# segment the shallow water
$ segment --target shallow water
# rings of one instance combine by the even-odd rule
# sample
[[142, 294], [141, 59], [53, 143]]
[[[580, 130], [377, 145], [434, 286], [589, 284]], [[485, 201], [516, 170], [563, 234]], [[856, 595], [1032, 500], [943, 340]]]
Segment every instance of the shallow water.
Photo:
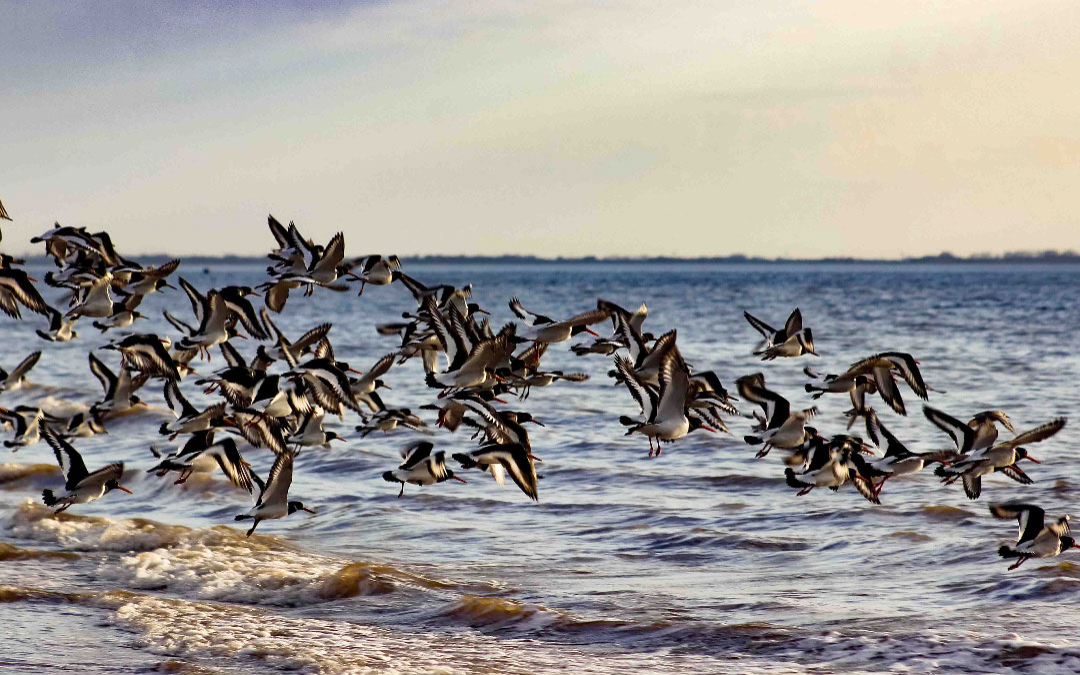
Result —
[[[58, 480], [44, 442], [5, 457], [0, 467], [0, 638], [13, 648], [0, 659], [2, 672], [36, 672], [76, 661], [84, 673], [124, 672], [515, 673], [1000, 672], [1074, 672], [1080, 669], [1080, 556], [1033, 562], [1010, 574], [994, 552], [1016, 529], [985, 511], [991, 501], [1024, 498], [1056, 514], [1075, 510], [1078, 424], [1031, 450], [1045, 464], [1028, 467], [1034, 486], [987, 478], [982, 500], [969, 503], [958, 486], [942, 487], [929, 472], [888, 482], [876, 508], [849, 489], [798, 497], [784, 485], [781, 457], [758, 459], [740, 440], [750, 422], [729, 417], [734, 437], [695, 433], [649, 460], [645, 439], [625, 437], [617, 416], [637, 413], [629, 394], [606, 378], [610, 358], [573, 356], [563, 344], [550, 347], [544, 366], [591, 374], [588, 382], [545, 387], [512, 408], [529, 410], [548, 426], [532, 432], [534, 450], [542, 459], [539, 505], [475, 472], [467, 485], [407, 486], [404, 499], [379, 474], [397, 464], [397, 449], [418, 436], [407, 431], [358, 439], [355, 415], [329, 425], [352, 440], [331, 450], [306, 450], [298, 459], [292, 495], [319, 511], [264, 523], [249, 540], [231, 519], [249, 507], [249, 497], [216, 475], [179, 486], [145, 473], [166, 410], [156, 382], [139, 393], [154, 409], [110, 422], [108, 435], [74, 440], [90, 466], [123, 459], [134, 496], [117, 493], [56, 518], [35, 500]], [[933, 404], [961, 417], [990, 407], [1006, 410], [1019, 430], [1080, 410], [1077, 298], [1080, 268], [1069, 266], [657, 266], [614, 265], [485, 267], [415, 265], [406, 270], [427, 283], [474, 283], [474, 300], [494, 313], [493, 326], [512, 319], [505, 302], [515, 294], [534, 311], [559, 316], [589, 309], [598, 295], [632, 308], [647, 301], [652, 333], [677, 327], [681, 352], [697, 370], [715, 369], [728, 386], [740, 375], [762, 370], [770, 386], [805, 408], [803, 365], [832, 373], [877, 350], [907, 350], [920, 359]], [[406, 290], [395, 285], [351, 294], [293, 295], [278, 323], [291, 336], [329, 319], [337, 356], [362, 370], [395, 347], [395, 339], [376, 335], [373, 326], [414, 307]], [[80, 340], [49, 344], [33, 335], [38, 317], [20, 323], [0, 318], [8, 347], [0, 364], [9, 368], [35, 348], [46, 352], [30, 378], [39, 386], [0, 395], [0, 405], [91, 403], [100, 394], [85, 353], [107, 341], [83, 321]], [[758, 336], [740, 316], [744, 308], [776, 324], [798, 304], [823, 356], [761, 364], [749, 353]], [[890, 429], [913, 449], [946, 448], [947, 438], [921, 417], [921, 402], [902, 385], [910, 416], [902, 419], [875, 402]], [[386, 403], [416, 408], [434, 399], [417, 361], [390, 370]], [[262, 268], [184, 269], [180, 272], [200, 288], [259, 281]], [[168, 333], [159, 311], [189, 312], [185, 296], [173, 291], [146, 299], [147, 329]], [[823, 397], [817, 425], [826, 434], [842, 432], [847, 398]], [[468, 450], [469, 438], [437, 430], [437, 449]], [[266, 450], [245, 454], [262, 474], [273, 460]], [[189, 378], [181, 387], [192, 400], [206, 400]], [[202, 372], [222, 366], [218, 352]]]

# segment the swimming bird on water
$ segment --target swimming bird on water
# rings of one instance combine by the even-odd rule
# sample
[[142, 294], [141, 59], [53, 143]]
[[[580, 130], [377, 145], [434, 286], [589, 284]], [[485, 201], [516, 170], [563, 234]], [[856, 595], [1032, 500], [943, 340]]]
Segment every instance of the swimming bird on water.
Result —
[[436, 484], [452, 479], [464, 483], [468, 482], [453, 474], [455, 473], [445, 466], [445, 451], [432, 452], [434, 447], [432, 443], [427, 441], [419, 441], [403, 448], [401, 454], [403, 461], [396, 470], [383, 472], [382, 476], [385, 481], [401, 483], [401, 488], [398, 497], [403, 496], [404, 488], [406, 483], [422, 486]]
[[1002, 558], [1016, 558], [1017, 562], [1008, 567], [1009, 571], [1015, 570], [1029, 559], [1055, 557], [1071, 548], [1080, 548], [1080, 544], [1071, 537], [1066, 535], [1070, 532], [1069, 524], [1070, 516], [1065, 514], [1050, 524], [1045, 524], [1045, 512], [1042, 508], [1030, 504], [1014, 503], [992, 504], [989, 508], [993, 517], [1001, 519], [1017, 519], [1019, 528], [1016, 546], [1002, 545], [997, 551]]
[[119, 490], [131, 494], [130, 490], [119, 484], [124, 468], [124, 462], [113, 463], [93, 472], [88, 471], [81, 456], [71, 444], [61, 438], [54, 432], [46, 427], [42, 431], [42, 435], [52, 448], [65, 479], [64, 492], [58, 495], [55, 490], [45, 489], [42, 494], [43, 502], [47, 507], [58, 507], [54, 513], [61, 513], [71, 506], [96, 500], [112, 490]]
[[283, 518], [299, 511], [315, 514], [314, 510], [308, 508], [300, 501], [288, 501], [288, 492], [292, 483], [294, 454], [289, 451], [278, 454], [265, 482], [260, 479], [257, 474], [251, 471], [251, 477], [261, 489], [254, 507], [248, 513], [235, 516], [234, 521], [255, 520], [252, 526], [245, 535], [250, 537], [262, 520]]
[[2, 368], [0, 368], [0, 392], [14, 391], [21, 388], [27, 384], [26, 375], [37, 363], [41, 356], [41, 352], [37, 351], [30, 354], [13, 369], [10, 373]]

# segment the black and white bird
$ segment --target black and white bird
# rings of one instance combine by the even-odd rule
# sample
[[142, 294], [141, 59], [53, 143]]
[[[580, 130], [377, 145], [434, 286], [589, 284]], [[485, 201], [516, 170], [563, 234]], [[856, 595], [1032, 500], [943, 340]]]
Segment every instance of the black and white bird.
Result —
[[874, 504], [881, 504], [870, 480], [866, 475], [865, 466], [866, 461], [861, 456], [861, 442], [850, 436], [835, 436], [830, 442], [825, 452], [815, 453], [809, 466], [799, 474], [791, 467], [786, 467], [785, 474], [787, 485], [800, 490], [796, 496], [803, 496], [816, 487], [826, 487], [835, 492], [843, 485], [850, 481], [864, 498]]
[[783, 328], [778, 330], [763, 321], [744, 311], [744, 317], [763, 337], [763, 341], [756, 346], [753, 353], [762, 356], [764, 360], [772, 360], [779, 357], [793, 358], [807, 354], [817, 355], [814, 346], [812, 332], [809, 327], [804, 328], [801, 312], [797, 307], [789, 316]]
[[170, 472], [175, 472], [180, 474], [173, 484], [184, 484], [192, 473], [210, 473], [219, 468], [232, 484], [245, 490], [250, 493], [253, 487], [249, 464], [244, 460], [232, 438], [227, 438], [214, 443], [214, 430], [207, 430], [194, 433], [186, 443], [172, 454], [165, 456], [152, 447], [152, 451], [161, 461], [147, 472], [162, 476]]
[[533, 462], [535, 458], [527, 448], [520, 444], [488, 444], [470, 452], [453, 454], [452, 458], [460, 463], [463, 469], [477, 468], [489, 471], [499, 485], [505, 485], [505, 476], [509, 475], [516, 485], [533, 501], [538, 501], [538, 479]]
[[134, 393], [146, 382], [147, 378], [144, 374], [132, 379], [131, 371], [122, 363], [119, 375], [115, 374], [91, 351], [88, 358], [91, 371], [99, 381], [103, 389], [103, 398], [92, 405], [91, 412], [98, 416], [105, 416], [123, 413], [142, 403], [141, 399]]
[[596, 337], [602, 337], [588, 326], [599, 323], [609, 318], [610, 314], [609, 310], [597, 308], [560, 321], [526, 310], [517, 298], [513, 298], [508, 305], [515, 315], [525, 323], [526, 329], [520, 333], [521, 337], [536, 342], [549, 344], [565, 341], [583, 332], [588, 333]]
[[0, 271], [0, 309], [9, 316], [15, 319], [21, 319], [20, 305], [38, 314], [48, 315], [51, 309], [44, 299], [33, 285], [36, 280], [28, 275], [24, 270], [12, 267], [2, 267]]
[[[962, 454], [947, 466], [938, 466], [934, 471], [946, 485], [961, 479], [968, 499], [977, 500], [981, 493], [981, 481], [983, 476], [999, 471], [1010, 478], [1023, 484], [1030, 484], [1034, 481], [1016, 465], [1021, 460], [1027, 459], [1037, 464], [1041, 462], [1030, 455], [1027, 449], [1021, 446], [1043, 441], [1057, 434], [1066, 424], [1066, 418], [1059, 418], [1017, 435], [1009, 440], [990, 447]], [[969, 445], [968, 439], [974, 436], [974, 430], [954, 418], [927, 406], [927, 415], [934, 423], [953, 437], [958, 449]], [[967, 430], [966, 434], [958, 433], [962, 428]]]
[[0, 407], [0, 419], [6, 427], [13, 427], [15, 434], [12, 440], [4, 440], [4, 446], [16, 451], [20, 448], [35, 444], [40, 440], [41, 422], [44, 416], [43, 412], [40, 408], [29, 406], [21, 405], [11, 410]]
[[929, 387], [925, 384], [919, 366], [919, 362], [911, 354], [899, 352], [884, 352], [866, 358], [851, 365], [844, 375], [848, 377], [864, 375], [873, 381], [882, 399], [896, 412], [901, 415], [906, 415], [906, 408], [897, 386], [894, 373], [898, 373], [919, 398], [927, 400]]
[[763, 448], [756, 454], [758, 458], [765, 456], [774, 447], [791, 450], [797, 448], [807, 441], [810, 435], [805, 424], [818, 413], [816, 406], [799, 412], [792, 412], [789, 400], [764, 386], [764, 375], [757, 373], [736, 379], [736, 386], [741, 397], [745, 400], [759, 405], [765, 413], [765, 425], [758, 435], [746, 435], [743, 440], [750, 445], [763, 444]]
[[1070, 531], [1069, 525], [1070, 517], [1065, 515], [1050, 523], [1046, 523], [1045, 511], [1037, 506], [1019, 503], [994, 504], [989, 507], [991, 514], [998, 519], [1016, 519], [1019, 525], [1017, 541], [1014, 546], [1001, 545], [997, 551], [1002, 558], [1018, 560], [1007, 569], [1015, 570], [1029, 559], [1055, 557], [1072, 548], [1080, 548], [1080, 544], [1073, 538], [1067, 535]]
[[463, 483], [467, 482], [455, 475], [453, 471], [446, 467], [444, 451], [432, 452], [434, 448], [433, 443], [426, 441], [419, 441], [403, 448], [401, 454], [403, 461], [396, 470], [383, 472], [382, 476], [385, 481], [400, 483], [401, 487], [398, 497], [403, 495], [405, 483], [423, 486], [440, 483], [452, 479]]
[[893, 477], [912, 474], [922, 470], [927, 463], [944, 462], [957, 458], [957, 453], [951, 450], [942, 450], [920, 453], [912, 452], [890, 432], [880, 420], [873, 408], [868, 408], [865, 413], [868, 435], [874, 443], [880, 447], [883, 440], [886, 450], [882, 458], [869, 462], [871, 467], [882, 474], [881, 479], [874, 488], [875, 494], [880, 495], [883, 486], [887, 480]]
[[27, 384], [26, 375], [37, 363], [40, 358], [42, 353], [37, 351], [32, 353], [9, 372], [0, 367], [0, 392], [14, 391], [21, 388]]
[[201, 410], [192, 405], [180, 392], [179, 386], [175, 380], [166, 380], [163, 392], [166, 403], [176, 416], [176, 420], [162, 423], [159, 430], [160, 435], [170, 435], [170, 441], [178, 435], [205, 431], [223, 425], [226, 408], [226, 402], [220, 402]]
[[254, 507], [245, 514], [235, 516], [235, 521], [254, 520], [253, 526], [245, 533], [249, 538], [262, 520], [283, 518], [299, 511], [315, 514], [314, 510], [308, 508], [300, 501], [289, 501], [288, 494], [292, 482], [294, 457], [293, 453], [287, 451], [278, 454], [265, 482], [260, 479], [257, 474], [251, 471], [251, 477], [261, 488]]
[[48, 489], [43, 490], [43, 503], [49, 507], [58, 507], [55, 512], [60, 513], [75, 504], [87, 503], [98, 499], [110, 491], [119, 490], [131, 494], [130, 490], [118, 483], [124, 472], [124, 462], [113, 463], [93, 472], [88, 471], [81, 456], [72, 445], [46, 427], [41, 433], [52, 448], [65, 479], [63, 492], [59, 494], [54, 490]]
[[393, 272], [401, 267], [400, 261], [396, 255], [386, 256], [386, 257], [376, 254], [355, 259], [349, 264], [351, 276], [362, 282], [358, 296], [363, 294], [366, 285], [389, 285], [395, 278]]
[[65, 317], [63, 313], [49, 306], [46, 313], [49, 318], [50, 322], [48, 330], [37, 329], [36, 332], [38, 336], [45, 340], [53, 342], [66, 342], [78, 337], [78, 332], [73, 329], [75, 323], [77, 319], [69, 320]]
[[176, 380], [180, 380], [180, 374], [177, 369], [177, 363], [168, 352], [162, 341], [156, 334], [133, 334], [125, 337], [121, 340], [103, 346], [102, 349], [110, 349], [118, 351], [123, 355], [123, 364], [152, 377]]
[[[640, 379], [627, 358], [616, 356], [616, 368], [642, 411], [643, 421], [636, 421], [626, 416], [620, 417], [620, 422], [628, 428], [626, 435], [637, 433], [648, 436], [650, 443], [650, 457], [662, 454], [661, 443], [674, 441], [699, 428], [716, 434], [716, 429], [707, 425], [700, 416], [688, 415], [689, 375], [676, 347], [672, 346], [665, 353], [659, 368], [659, 387], [655, 390], [647, 383]], [[657, 446], [654, 452], [653, 439]]]

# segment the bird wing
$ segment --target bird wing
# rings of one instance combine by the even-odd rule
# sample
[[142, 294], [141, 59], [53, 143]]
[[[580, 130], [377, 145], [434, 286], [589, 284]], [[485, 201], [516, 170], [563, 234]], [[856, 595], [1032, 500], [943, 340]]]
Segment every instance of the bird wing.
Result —
[[1049, 422], [1040, 426], [1024, 432], [1005, 442], [998, 444], [996, 448], [1007, 448], [1012, 449], [1024, 445], [1040, 442], [1053, 436], [1059, 432], [1067, 423], [1067, 418], [1057, 418]]
[[537, 314], [525, 309], [518, 298], [514, 297], [509, 302], [509, 307], [514, 314], [528, 326], [532, 326], [547, 325], [555, 323], [551, 318], [543, 315]]
[[247, 364], [245, 360], [234, 346], [230, 342], [226, 341], [219, 345], [223, 357], [230, 367], [239, 368], [246, 368]]
[[333, 326], [331, 323], [325, 323], [311, 329], [290, 345], [290, 350], [298, 355], [326, 337]]
[[68, 491], [73, 491], [83, 487], [97, 486], [102, 485], [112, 480], [119, 481], [122, 476], [124, 469], [124, 462], [116, 462], [108, 465], [88, 474], [75, 485], [67, 487]]
[[615, 363], [616, 367], [623, 377], [624, 382], [632, 395], [639, 405], [646, 420], [651, 420], [655, 418], [658, 405], [658, 397], [656, 393], [639, 379], [630, 361], [625, 357], [620, 355], [615, 357]]
[[1043, 509], [1035, 505], [1020, 503], [991, 504], [989, 510], [994, 517], [1001, 519], [1016, 519], [1018, 523], [1018, 534], [1017, 543], [1021, 543], [1035, 539], [1043, 529], [1045, 513]]
[[91, 351], [89, 357], [90, 368], [95, 377], [98, 379], [103, 388], [105, 397], [109, 398], [116, 384], [117, 379], [116, 375]]
[[927, 388], [923, 379], [916, 360], [910, 354], [898, 352], [889, 352], [882, 355], [892, 362], [915, 394], [924, 400], [928, 399]]
[[44, 426], [41, 430], [41, 434], [52, 448], [65, 479], [65, 489], [70, 491], [89, 475], [82, 457], [72, 445], [57, 435], [51, 428]]
[[401, 455], [404, 461], [399, 466], [399, 470], [410, 470], [427, 460], [430, 456], [434, 447], [432, 443], [427, 441], [419, 441], [406, 447], [401, 450]]
[[497, 455], [499, 463], [521, 490], [534, 501], [538, 501], [537, 478], [534, 465], [523, 446], [516, 444], [501, 446], [501, 450]]
[[762, 334], [770, 346], [776, 331], [775, 329], [763, 321], [744, 311], [744, 317], [758, 332]]
[[924, 414], [933, 424], [950, 436], [959, 452], [966, 453], [970, 451], [975, 437], [975, 432], [968, 425], [940, 410], [924, 405]]
[[803, 324], [800, 310], [796, 307], [791, 313], [787, 319], [785, 325], [785, 333], [787, 337], [793, 336], [803, 330]]
[[182, 395], [179, 389], [177, 381], [171, 380], [166, 381], [164, 388], [164, 397], [166, 402], [170, 409], [177, 413], [177, 417], [192, 417], [198, 415], [199, 411]]
[[36, 365], [42, 354], [39, 350], [28, 355], [23, 361], [12, 370], [8, 377], [16, 381], [24, 377], [26, 373]]
[[291, 485], [293, 469], [294, 453], [286, 451], [278, 454], [266, 480], [265, 486], [261, 490], [256, 505], [257, 507], [265, 503], [286, 503], [289, 489]]
[[248, 466], [239, 452], [235, 443], [229, 439], [225, 439], [230, 442], [212, 448], [207, 451], [217, 462], [222, 471], [233, 484], [249, 492], [253, 492], [252, 475]]
[[570, 318], [556, 323], [555, 325], [565, 326], [592, 325], [607, 320], [610, 315], [610, 311], [603, 309], [594, 309], [589, 311], [581, 313]]
[[178, 282], [187, 295], [191, 305], [196, 320], [201, 326], [205, 320], [205, 316], [207, 307], [206, 303], [206, 299], [192, 284], [182, 277], [179, 277]]
[[658, 375], [659, 383], [659, 403], [657, 411], [657, 418], [676, 419], [685, 414], [686, 402], [689, 385], [688, 373], [680, 366], [677, 350], [673, 349], [668, 351], [661, 363]]

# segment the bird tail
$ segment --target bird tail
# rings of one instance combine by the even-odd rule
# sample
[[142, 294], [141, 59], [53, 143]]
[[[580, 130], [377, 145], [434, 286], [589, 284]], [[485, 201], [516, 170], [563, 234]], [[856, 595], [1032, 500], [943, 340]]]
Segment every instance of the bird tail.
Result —
[[624, 415], [619, 418], [620, 423], [624, 426], [630, 427], [635, 425], [638, 423], [630, 417]]
[[171, 433], [168, 427], [169, 422], [163, 422], [159, 429], [159, 435], [168, 435]]
[[762, 443], [762, 439], [755, 436], [748, 435], [744, 436], [744, 440], [747, 444], [752, 446], [757, 445]]
[[403, 482], [395, 476], [393, 471], [387, 471], [382, 474], [383, 481], [399, 483]]
[[935, 467], [934, 474], [939, 477], [944, 478], [950, 478], [958, 475], [956, 471], [951, 471], [943, 465], [939, 465]]
[[255, 516], [248, 515], [238, 515], [234, 517], [234, 521], [253, 520]]
[[429, 388], [441, 389], [443, 387], [436, 381], [434, 372], [429, 371], [426, 374], [425, 380], [426, 384]]
[[51, 489], [43, 489], [42, 496], [43, 502], [46, 506], [51, 507], [56, 505], [59, 501], [59, 500]]
[[[452, 455], [452, 459], [460, 463], [462, 469], [469, 469], [477, 467], [479, 464], [466, 454], [462, 453], [457, 453]], [[384, 478], [385, 480], [385, 473]]]
[[802, 488], [808, 485], [798, 480], [794, 471], [790, 466], [785, 471], [786, 484], [790, 487], [795, 488]]
[[810, 393], [817, 392], [815, 391], [820, 391], [820, 388], [808, 383], [804, 385], [805, 392]]
[[1005, 545], [1001, 545], [998, 550], [998, 553], [1000, 557], [1008, 559], [1022, 557], [1015, 550]]

